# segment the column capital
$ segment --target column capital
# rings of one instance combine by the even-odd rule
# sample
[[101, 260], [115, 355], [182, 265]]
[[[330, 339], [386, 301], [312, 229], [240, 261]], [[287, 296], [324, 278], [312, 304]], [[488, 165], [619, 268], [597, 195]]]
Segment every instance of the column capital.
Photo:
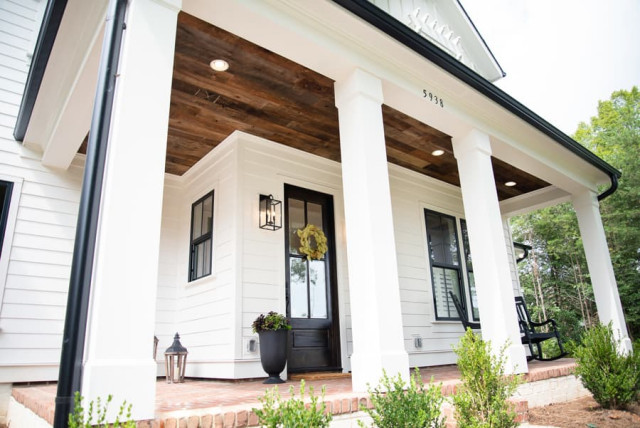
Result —
[[454, 156], [458, 159], [472, 152], [480, 152], [488, 156], [492, 156], [492, 152], [489, 135], [477, 129], [473, 128], [465, 134], [452, 138], [452, 143], [454, 152]]
[[343, 80], [335, 82], [335, 101], [336, 107], [340, 108], [353, 99], [357, 95], [366, 97], [379, 104], [383, 103], [383, 98], [382, 83], [379, 78], [359, 68], [356, 68]]
[[596, 192], [592, 190], [588, 189], [584, 189], [583, 191], [572, 194], [571, 197], [572, 204], [577, 211], [581, 208], [594, 208], [599, 209], [599, 203]]

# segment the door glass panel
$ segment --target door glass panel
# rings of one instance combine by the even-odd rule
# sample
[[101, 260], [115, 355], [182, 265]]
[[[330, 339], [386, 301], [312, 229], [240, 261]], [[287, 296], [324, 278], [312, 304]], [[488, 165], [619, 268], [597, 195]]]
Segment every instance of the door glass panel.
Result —
[[319, 229], [324, 230], [323, 224], [322, 211], [322, 206], [318, 204], [312, 203], [307, 203], [307, 219], [308, 223], [317, 226]]
[[310, 301], [310, 318], [327, 318], [327, 303], [325, 269], [325, 261], [321, 260], [313, 260], [309, 262], [309, 279]]
[[290, 295], [291, 317], [294, 318], [307, 318], [308, 315], [307, 279], [307, 264], [306, 259], [300, 258], [290, 257]]
[[458, 318], [457, 312], [449, 295], [449, 291], [452, 291], [461, 302], [463, 301], [460, 292], [458, 273], [457, 270], [437, 267], [433, 267], [433, 272], [434, 290], [438, 317], [453, 318]]
[[289, 254], [299, 254], [300, 240], [297, 234], [297, 230], [305, 228], [305, 222], [304, 201], [289, 198], [288, 203], [289, 241]]

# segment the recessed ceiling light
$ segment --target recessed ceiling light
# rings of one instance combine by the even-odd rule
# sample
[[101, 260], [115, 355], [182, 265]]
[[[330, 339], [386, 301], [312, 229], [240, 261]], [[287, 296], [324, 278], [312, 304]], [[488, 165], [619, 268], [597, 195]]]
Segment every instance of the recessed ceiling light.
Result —
[[222, 59], [215, 59], [210, 62], [210, 66], [213, 70], [218, 71], [226, 71], [229, 67], [229, 63], [226, 61]]
[[514, 181], [509, 181], [505, 183], [505, 186], [510, 187], [516, 186], [517, 183]]
[[444, 150], [438, 149], [436, 151], [435, 149], [432, 153], [433, 156], [440, 156], [444, 154], [445, 153]]

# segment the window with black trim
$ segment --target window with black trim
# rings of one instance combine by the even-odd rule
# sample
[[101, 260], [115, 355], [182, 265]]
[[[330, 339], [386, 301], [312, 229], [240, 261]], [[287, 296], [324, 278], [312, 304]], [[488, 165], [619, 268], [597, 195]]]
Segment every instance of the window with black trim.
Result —
[[4, 239], [7, 222], [8, 214], [13, 187], [13, 183], [11, 182], [0, 180], [0, 257], [2, 257], [2, 248], [4, 243]]
[[472, 259], [469, 242], [466, 221], [462, 218], [460, 221], [464, 255], [466, 264], [468, 284], [469, 295], [471, 303], [471, 314], [474, 321], [480, 321], [478, 305], [473, 268]]
[[191, 217], [191, 233], [189, 281], [193, 281], [211, 274], [212, 270], [213, 205], [214, 199], [214, 191], [211, 192], [192, 204]]
[[458, 320], [459, 318], [449, 292], [453, 292], [461, 302], [465, 302], [462, 284], [462, 271], [461, 271], [456, 221], [455, 217], [424, 209], [431, 268], [432, 280], [436, 317], [437, 320]]

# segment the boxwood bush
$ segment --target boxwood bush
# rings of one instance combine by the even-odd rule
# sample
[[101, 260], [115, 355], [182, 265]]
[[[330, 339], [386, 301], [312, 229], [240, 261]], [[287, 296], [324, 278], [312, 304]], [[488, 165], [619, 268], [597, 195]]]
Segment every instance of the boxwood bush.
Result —
[[610, 324], [608, 325], [598, 325], [589, 329], [584, 333], [580, 344], [576, 346], [573, 352], [577, 365], [575, 372], [585, 387], [592, 393], [595, 400], [603, 407], [609, 409], [623, 408], [627, 404], [636, 400], [640, 391], [640, 361], [639, 350], [627, 355], [623, 355], [617, 351], [619, 343], [615, 338]]

